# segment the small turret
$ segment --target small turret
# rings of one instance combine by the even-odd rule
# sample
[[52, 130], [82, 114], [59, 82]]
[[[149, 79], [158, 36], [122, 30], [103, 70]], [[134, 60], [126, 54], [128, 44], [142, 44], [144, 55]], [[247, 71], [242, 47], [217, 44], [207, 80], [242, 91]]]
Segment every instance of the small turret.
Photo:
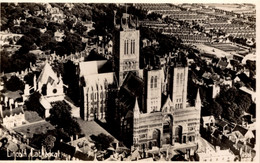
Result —
[[38, 90], [37, 89], [37, 88], [36, 75], [34, 75], [33, 79], [33, 83], [34, 91]]
[[129, 28], [128, 24], [129, 22], [129, 15], [127, 13], [123, 13], [123, 15], [121, 19], [121, 28], [124, 30]]
[[133, 111], [133, 123], [134, 121], [133, 126], [133, 144], [134, 146], [138, 144], [139, 140], [138, 132], [139, 128], [139, 118], [140, 112], [137, 98], [136, 96], [135, 105]]
[[198, 88], [196, 99], [195, 102], [195, 108], [197, 109], [201, 109], [201, 100], [199, 90]]
[[136, 96], [135, 104], [133, 112], [134, 112], [134, 118], [139, 118], [140, 111], [137, 98]]

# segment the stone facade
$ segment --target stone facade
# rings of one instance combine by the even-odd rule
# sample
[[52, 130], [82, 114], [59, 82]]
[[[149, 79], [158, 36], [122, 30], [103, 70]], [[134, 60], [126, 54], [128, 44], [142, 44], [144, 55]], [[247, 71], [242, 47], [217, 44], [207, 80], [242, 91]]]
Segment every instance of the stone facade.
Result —
[[[196, 99], [195, 106], [186, 106], [186, 101], [184, 107], [180, 107], [182, 103], [174, 104], [169, 95], [163, 106], [157, 111], [144, 113], [140, 113], [138, 103], [135, 103], [134, 111], [133, 116], [134, 114], [133, 129], [133, 145], [141, 149], [146, 149], [154, 147], [152, 146], [162, 147], [163, 144], [178, 145], [188, 143], [196, 143], [197, 139], [199, 135], [200, 124], [200, 120], [201, 102], [200, 97], [199, 90]], [[184, 97], [181, 94], [180, 97]]]
[[81, 80], [79, 84], [80, 84], [81, 94], [81, 110], [80, 114], [83, 119], [89, 121], [96, 119], [104, 119], [106, 115], [106, 111], [107, 93], [110, 85], [114, 83], [114, 73], [112, 72], [101, 73], [99, 70], [106, 64], [106, 61], [102, 60], [103, 61], [95, 61], [81, 62], [79, 65], [79, 76]]
[[[34, 89], [38, 88], [36, 89], [50, 102], [61, 101], [63, 100], [65, 95], [64, 96], [63, 81], [61, 75], [59, 76], [55, 73], [49, 63], [46, 63], [39, 77], [36, 82], [36, 78], [34, 76]], [[28, 92], [28, 90], [24, 91], [27, 92]]]

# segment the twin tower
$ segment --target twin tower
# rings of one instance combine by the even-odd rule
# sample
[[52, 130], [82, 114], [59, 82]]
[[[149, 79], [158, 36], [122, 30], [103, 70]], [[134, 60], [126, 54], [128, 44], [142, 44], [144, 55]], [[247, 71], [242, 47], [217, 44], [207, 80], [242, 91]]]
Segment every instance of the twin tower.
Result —
[[[118, 80], [119, 86], [122, 86], [124, 80], [129, 72], [131, 72], [143, 79], [145, 82], [146, 90], [145, 88], [146, 100], [146, 104], [147, 112], [160, 111], [162, 103], [162, 92], [169, 92], [173, 103], [176, 108], [182, 108], [186, 107], [187, 95], [188, 67], [187, 62], [183, 62], [183, 58], [179, 56], [174, 59], [172, 64], [175, 64], [172, 66], [164, 67], [160, 69], [153, 70], [149, 69], [140, 69], [140, 31], [136, 29], [137, 25], [135, 26], [131, 25], [132, 20], [130, 15], [124, 13], [121, 22], [120, 30], [115, 34], [114, 45], [114, 59]], [[174, 56], [168, 56], [168, 59], [172, 57]], [[169, 68], [173, 66], [175, 68]], [[169, 70], [171, 74], [168, 74]]]
[[[136, 100], [130, 103], [134, 103], [134, 107], [127, 112], [132, 114], [127, 114], [122, 118], [125, 122], [121, 128], [128, 128], [130, 126], [129, 132], [122, 130], [127, 138], [131, 132], [132, 145], [141, 149], [145, 150], [154, 146], [160, 147], [164, 144], [179, 144], [191, 142], [195, 145], [199, 135], [200, 117], [201, 104], [199, 92], [194, 106], [188, 106], [187, 103], [188, 66], [187, 61], [185, 56], [179, 53], [175, 55], [171, 54], [165, 57], [165, 64], [162, 65], [161, 68], [153, 69], [148, 66], [144, 69], [140, 69], [140, 54], [139, 50], [140, 46], [140, 32], [131, 23], [131, 18], [127, 13], [122, 16], [120, 30], [116, 32], [114, 42], [114, 47], [113, 51], [114, 55], [114, 69], [117, 75], [119, 87], [124, 85], [124, 81], [130, 72], [134, 74], [142, 80], [144, 85], [143, 93], [143, 97], [136, 97]], [[133, 117], [129, 117], [128, 115], [133, 115]], [[121, 108], [119, 109], [123, 110], [126, 108]]]

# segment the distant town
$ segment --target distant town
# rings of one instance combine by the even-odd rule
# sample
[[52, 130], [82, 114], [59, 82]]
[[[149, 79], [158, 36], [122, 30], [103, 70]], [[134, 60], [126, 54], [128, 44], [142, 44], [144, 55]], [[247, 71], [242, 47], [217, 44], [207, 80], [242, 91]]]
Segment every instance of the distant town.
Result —
[[187, 3], [180, 4], [160, 3], [138, 3], [134, 4], [96, 3], [1, 3], [0, 44], [1, 59], [0, 84], [0, 161], [7, 160], [123, 161], [189, 161], [212, 162], [257, 161], [256, 154], [259, 150], [256, 146], [256, 8], [255, 4]]

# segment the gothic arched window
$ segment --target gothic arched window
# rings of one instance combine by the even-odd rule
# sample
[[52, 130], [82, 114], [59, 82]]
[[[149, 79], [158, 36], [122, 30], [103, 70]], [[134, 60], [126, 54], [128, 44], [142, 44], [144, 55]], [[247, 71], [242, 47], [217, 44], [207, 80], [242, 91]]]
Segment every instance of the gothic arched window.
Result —
[[181, 73], [180, 78], [180, 84], [182, 84], [183, 80], [183, 73]]
[[124, 44], [124, 54], [126, 54], [127, 43], [125, 39]]
[[91, 94], [91, 100], [95, 99], [94, 98], [94, 94], [92, 92]]
[[133, 54], [135, 54], [135, 40], [133, 40]]
[[151, 78], [151, 88], [153, 88], [153, 81], [154, 83], [153, 79], [153, 75]]
[[179, 84], [179, 73], [177, 73], [177, 84]]
[[130, 53], [131, 55], [133, 52], [133, 40], [131, 40]]
[[155, 88], [157, 88], [157, 76], [155, 76], [154, 87]]
[[128, 52], [129, 44], [129, 40], [127, 40], [127, 41], [126, 45], [127, 43], [126, 50], [126, 54], [130, 54]]

